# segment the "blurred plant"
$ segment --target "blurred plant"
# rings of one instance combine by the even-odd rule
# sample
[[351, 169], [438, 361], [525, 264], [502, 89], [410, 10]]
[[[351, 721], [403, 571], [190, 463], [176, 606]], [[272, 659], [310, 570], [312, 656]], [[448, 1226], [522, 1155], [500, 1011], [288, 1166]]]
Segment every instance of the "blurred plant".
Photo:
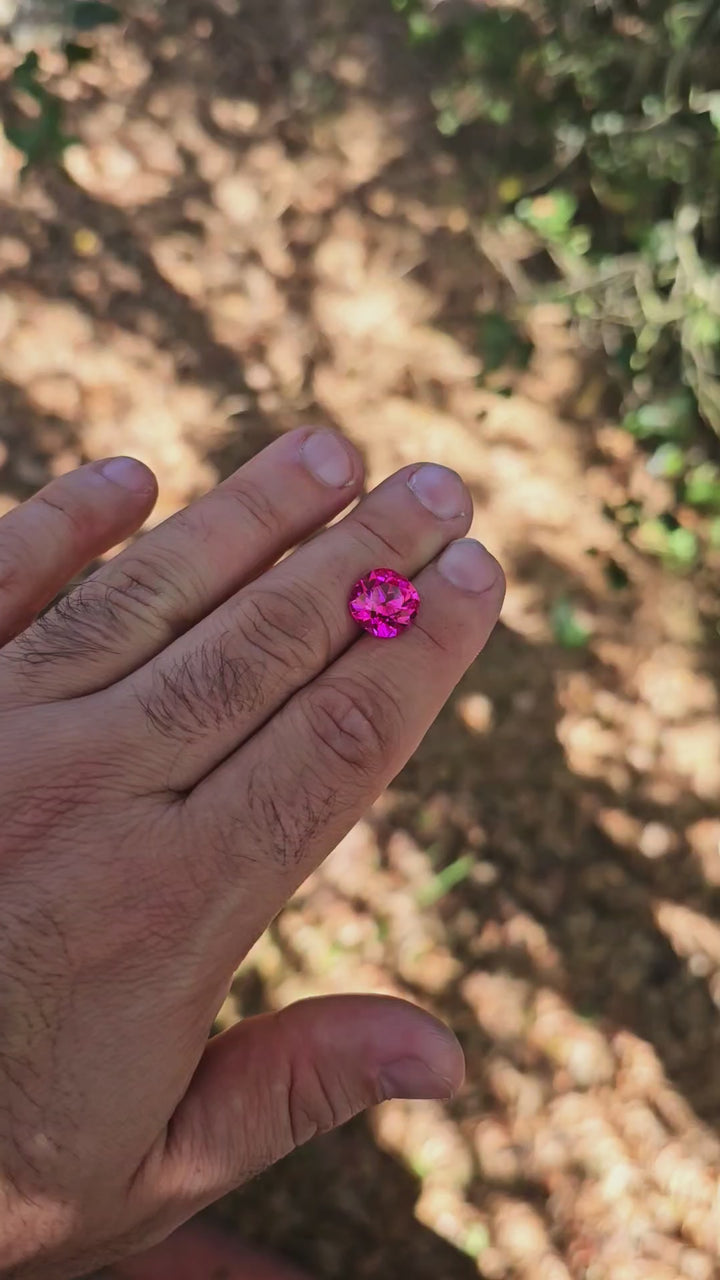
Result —
[[[703, 430], [704, 423], [720, 435], [720, 3], [708, 0], [534, 0], [481, 4], [468, 0], [390, 0], [408, 22], [409, 39], [432, 60], [437, 128], [446, 136], [473, 143], [479, 183], [487, 194], [487, 219], [510, 237], [522, 226], [535, 242], [524, 271], [515, 261], [510, 282], [523, 306], [541, 295], [564, 299], [585, 343], [603, 351], [622, 395], [621, 421], [648, 449], [651, 469], [676, 483], [677, 501], [708, 511], [715, 508], [717, 492], [703, 468], [717, 450]], [[487, 371], [512, 362], [517, 348], [495, 320], [478, 331]], [[682, 563], [690, 564], [689, 539], [675, 538]]]
[[557, 643], [566, 649], [586, 648], [591, 636], [591, 631], [582, 619], [575, 607], [569, 599], [562, 597], [556, 601], [551, 610], [550, 619], [553, 635]]
[[49, 47], [61, 49], [67, 69], [90, 59], [93, 53], [92, 46], [79, 40], [99, 27], [118, 22], [122, 14], [115, 6], [102, 0], [15, 0], [2, 27], [25, 55], [11, 77], [12, 96], [7, 118], [3, 121], [5, 136], [24, 156], [22, 173], [26, 173], [32, 166], [61, 159], [65, 149], [76, 140], [63, 130], [63, 100], [46, 87], [40, 50]]
[[465, 853], [453, 861], [432, 877], [417, 893], [417, 903], [425, 909], [441, 900], [445, 895], [471, 875], [475, 862], [474, 856]]
[[504, 367], [513, 366], [520, 368], [526, 368], [532, 352], [532, 345], [513, 321], [500, 312], [492, 311], [483, 314], [478, 320], [477, 343], [483, 354], [485, 376]]

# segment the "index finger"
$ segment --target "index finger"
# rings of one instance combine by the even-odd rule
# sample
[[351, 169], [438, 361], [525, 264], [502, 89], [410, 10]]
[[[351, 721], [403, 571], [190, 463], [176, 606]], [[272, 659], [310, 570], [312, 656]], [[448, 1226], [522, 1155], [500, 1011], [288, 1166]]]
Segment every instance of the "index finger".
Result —
[[96, 557], [136, 531], [149, 514], [157, 495], [156, 479], [148, 468], [134, 458], [116, 457], [89, 464], [53, 481], [0, 520], [0, 645], [5, 644], [21, 632], [69, 581]]
[[[137, 669], [297, 543], [340, 513], [357, 495], [362, 485], [363, 465], [353, 445], [331, 430], [304, 428], [279, 438], [216, 488], [158, 526], [92, 576], [26, 633], [7, 656], [22, 660], [0, 665], [0, 697], [21, 699], [24, 704], [82, 696], [106, 687]], [[83, 663], [77, 663], [78, 648], [83, 647]]]

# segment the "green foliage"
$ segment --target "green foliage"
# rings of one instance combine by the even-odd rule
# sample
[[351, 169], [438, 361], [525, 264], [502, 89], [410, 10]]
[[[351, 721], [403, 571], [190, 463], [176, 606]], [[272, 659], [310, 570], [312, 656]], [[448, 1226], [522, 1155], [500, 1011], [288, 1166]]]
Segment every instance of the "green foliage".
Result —
[[642, 440], [655, 440], [659, 438], [679, 442], [687, 441], [693, 433], [695, 406], [692, 396], [685, 390], [662, 399], [648, 401], [628, 413], [623, 420], [624, 428]]
[[520, 201], [516, 208], [517, 216], [547, 240], [562, 245], [567, 240], [578, 206], [577, 198], [570, 192], [562, 189], [555, 189], [542, 196], [531, 199], [527, 198]]
[[604, 567], [604, 575], [607, 583], [610, 588], [615, 591], [620, 591], [625, 589], [629, 584], [629, 578], [626, 570], [613, 558], [609, 558]]
[[477, 336], [478, 348], [483, 357], [485, 375], [511, 365], [520, 368], [527, 366], [532, 350], [532, 345], [511, 320], [500, 312], [492, 311], [484, 314], [478, 319]]
[[[37, 51], [30, 51], [15, 69], [11, 82], [16, 93], [12, 111], [3, 124], [6, 137], [24, 156], [23, 174], [34, 166], [49, 162], [60, 163], [66, 148], [76, 140], [63, 129], [63, 101], [43, 84], [41, 59]], [[119, 22], [122, 16], [120, 10], [104, 0], [68, 0], [65, 4], [52, 7], [51, 17], [57, 20], [58, 34], [65, 33], [68, 37], [61, 45], [68, 70], [91, 59], [92, 47], [69, 37], [91, 33], [100, 27]], [[28, 110], [23, 105], [23, 94], [30, 100]]]
[[68, 67], [72, 67], [80, 63], [86, 62], [92, 59], [93, 53], [92, 49], [87, 46], [76, 43], [73, 41], [67, 41], [64, 46], [64, 52]]
[[[485, 217], [510, 234], [519, 223], [533, 234], [540, 272], [514, 270], [513, 289], [524, 280], [523, 304], [547, 294], [566, 303], [585, 343], [603, 351], [622, 399], [621, 422], [647, 449], [649, 471], [672, 484], [677, 505], [685, 502], [707, 516], [720, 509], [708, 426], [720, 435], [720, 4], [715, 0], [596, 0], [522, 0], [515, 6], [492, 7], [464, 1], [392, 0], [431, 65], [438, 130], [466, 144], [486, 206]], [[488, 370], [516, 363], [511, 321], [484, 319], [478, 335]], [[670, 565], [688, 567], [698, 555], [698, 535], [684, 528], [646, 539]], [[699, 543], [715, 546], [708, 523]]]
[[637, 543], [642, 550], [661, 559], [669, 569], [684, 572], [693, 568], [700, 552], [700, 545], [696, 532], [677, 524], [672, 517], [665, 517], [645, 519], [639, 524], [637, 532]]
[[650, 473], [664, 479], [673, 480], [681, 478], [685, 472], [687, 464], [687, 458], [686, 451], [677, 444], [665, 443], [657, 448], [648, 462], [648, 469]]
[[433, 905], [464, 880], [471, 874], [475, 861], [472, 855], [467, 854], [461, 856], [449, 864], [439, 872], [418, 892], [417, 897], [419, 905], [426, 907]]
[[100, 26], [117, 23], [121, 16], [120, 12], [114, 5], [98, 0], [79, 0], [71, 6], [70, 19], [70, 25], [79, 32], [90, 32]]
[[591, 633], [589, 629], [582, 620], [571, 601], [563, 597], [556, 601], [551, 611], [550, 619], [554, 640], [566, 649], [576, 649], [586, 647], [590, 639]]
[[716, 465], [710, 462], [704, 462], [689, 472], [686, 476], [684, 486], [684, 498], [687, 503], [696, 507], [720, 510], [720, 471]]
[[490, 1235], [486, 1227], [480, 1223], [474, 1223], [468, 1229], [465, 1238], [462, 1243], [463, 1250], [469, 1257], [478, 1258], [483, 1252], [489, 1248], [491, 1241]]
[[24, 171], [33, 165], [60, 158], [66, 147], [75, 140], [64, 132], [62, 118], [62, 104], [58, 98], [46, 90], [39, 80], [39, 58], [35, 52], [30, 52], [16, 69], [13, 75], [13, 86], [27, 95], [35, 105], [35, 115], [5, 125], [5, 132], [8, 139], [25, 157]]

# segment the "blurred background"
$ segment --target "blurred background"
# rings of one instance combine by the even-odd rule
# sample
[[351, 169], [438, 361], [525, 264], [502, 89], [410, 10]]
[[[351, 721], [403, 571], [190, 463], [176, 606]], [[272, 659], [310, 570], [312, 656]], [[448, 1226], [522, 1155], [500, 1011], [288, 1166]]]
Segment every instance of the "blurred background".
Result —
[[0, 0], [0, 513], [82, 461], [122, 451], [142, 457], [159, 475], [159, 520], [216, 482], [277, 434], [307, 421], [334, 424], [364, 451], [371, 484], [407, 461], [428, 457], [460, 469], [476, 496], [475, 530], [505, 564], [510, 585], [503, 623], [405, 771], [283, 913], [240, 970], [217, 1025], [314, 993], [368, 989], [404, 994], [451, 1023], [468, 1054], [468, 1085], [452, 1105], [394, 1103], [309, 1146], [214, 1211], [250, 1239], [276, 1245], [324, 1280], [669, 1280], [720, 1275], [720, 441], [720, 8], [715, 0], [182, 0], [118, 8], [96, 0]]

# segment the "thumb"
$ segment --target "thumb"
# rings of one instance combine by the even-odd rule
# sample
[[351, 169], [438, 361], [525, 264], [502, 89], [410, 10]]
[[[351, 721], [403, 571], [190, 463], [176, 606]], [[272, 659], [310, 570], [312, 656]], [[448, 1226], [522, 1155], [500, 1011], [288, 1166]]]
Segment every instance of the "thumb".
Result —
[[163, 1165], [158, 1171], [163, 1199], [176, 1204], [182, 1199], [191, 1213], [252, 1177], [312, 1137], [339, 1126], [364, 1109], [389, 1098], [450, 1098], [461, 1085], [464, 1074], [463, 1054], [453, 1034], [429, 1014], [405, 1002], [390, 997], [346, 995], [306, 1000], [278, 1012], [250, 1019], [210, 1041], [188, 1091], [171, 1122]]

